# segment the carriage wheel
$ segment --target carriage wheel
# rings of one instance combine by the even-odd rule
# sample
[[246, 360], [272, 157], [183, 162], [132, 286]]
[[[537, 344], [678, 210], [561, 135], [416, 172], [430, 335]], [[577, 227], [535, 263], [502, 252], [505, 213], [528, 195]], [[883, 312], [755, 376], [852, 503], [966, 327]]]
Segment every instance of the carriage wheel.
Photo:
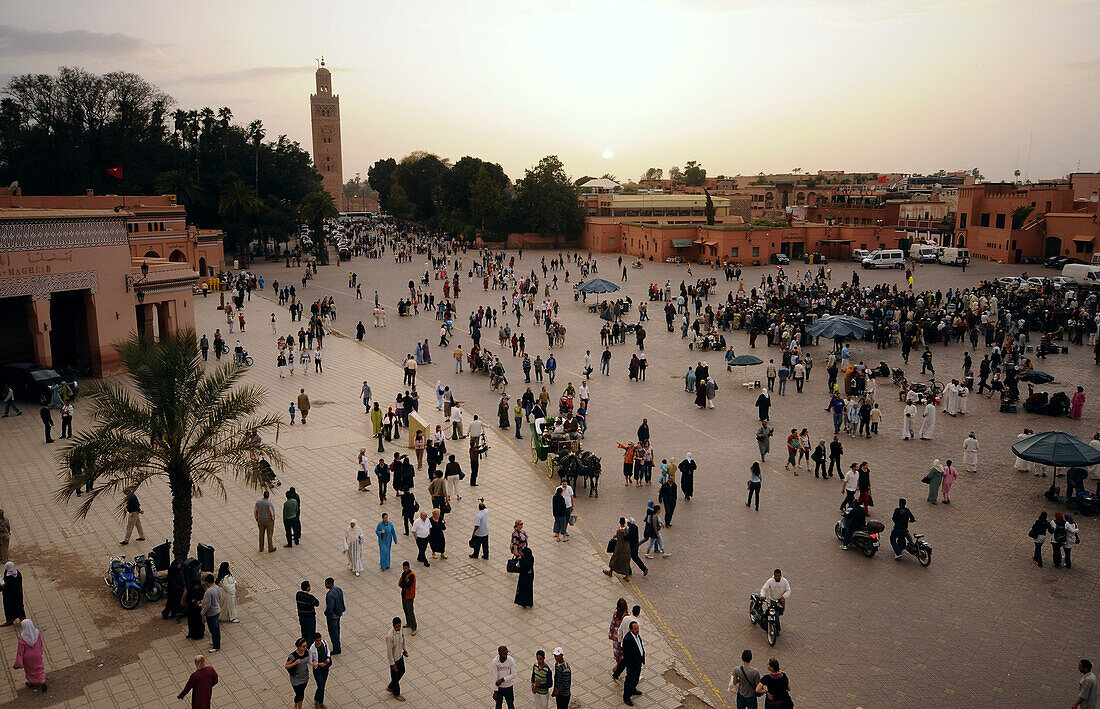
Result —
[[538, 453], [536, 443], [536, 438], [533, 433], [531, 436], [531, 449], [532, 463], [537, 464], [538, 462]]
[[547, 478], [552, 478], [554, 473], [553, 458], [548, 454], [546, 460], [546, 474]]

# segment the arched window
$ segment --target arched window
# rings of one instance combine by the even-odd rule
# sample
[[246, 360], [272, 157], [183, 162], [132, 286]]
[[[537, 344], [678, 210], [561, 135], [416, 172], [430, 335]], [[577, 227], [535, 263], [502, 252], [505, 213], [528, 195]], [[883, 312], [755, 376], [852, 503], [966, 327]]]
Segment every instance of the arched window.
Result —
[[186, 256], [181, 250], [177, 249], [170, 254], [169, 261], [174, 262], [186, 262], [187, 260]]
[[160, 258], [159, 254], [157, 252], [150, 250], [144, 256], [144, 258]]

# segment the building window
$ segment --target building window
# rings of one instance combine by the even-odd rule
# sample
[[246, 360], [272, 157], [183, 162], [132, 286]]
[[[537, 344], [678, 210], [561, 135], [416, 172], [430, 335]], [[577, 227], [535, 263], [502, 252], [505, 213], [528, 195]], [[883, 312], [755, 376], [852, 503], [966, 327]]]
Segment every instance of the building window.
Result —
[[731, 247], [731, 257], [736, 259], [739, 255], [739, 248], [737, 247]]
[[760, 247], [755, 246], [753, 247], [752, 248], [752, 256], [755, 258], [759, 257], [759, 251]]
[[967, 228], [967, 223], [968, 213], [960, 213], [959, 226], [960, 229], [964, 229]]
[[1092, 249], [1092, 245], [1091, 242], [1074, 242], [1075, 246], [1075, 252], [1080, 254], [1081, 253], [1091, 253]]
[[996, 214], [995, 225], [997, 229], [1004, 229], [1006, 221], [1005, 218], [1006, 215], [1002, 213]]
[[980, 226], [984, 227], [988, 227], [990, 224], [990, 213], [982, 213], [980, 221]]

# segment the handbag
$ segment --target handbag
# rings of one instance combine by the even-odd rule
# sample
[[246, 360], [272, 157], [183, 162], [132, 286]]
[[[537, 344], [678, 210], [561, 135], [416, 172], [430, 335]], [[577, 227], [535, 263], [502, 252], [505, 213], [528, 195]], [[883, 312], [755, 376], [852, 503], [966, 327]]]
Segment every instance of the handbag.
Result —
[[509, 559], [507, 563], [506, 569], [508, 573], [518, 573], [520, 570], [519, 565], [520, 559], [515, 557]]
[[930, 475], [926, 475], [920, 481], [924, 484], [930, 484], [931, 480]]
[[441, 512], [444, 514], [449, 514], [452, 508], [449, 502], [445, 500], [441, 507]]
[[474, 537], [472, 535], [469, 541], [469, 545], [471, 549], [477, 549], [477, 544]]
[[616, 538], [611, 538], [608, 542], [606, 548], [607, 553], [614, 553], [616, 546]]
[[575, 526], [575, 525], [577, 521], [577, 515], [573, 514], [571, 514], [568, 520], [568, 524], [571, 526]]

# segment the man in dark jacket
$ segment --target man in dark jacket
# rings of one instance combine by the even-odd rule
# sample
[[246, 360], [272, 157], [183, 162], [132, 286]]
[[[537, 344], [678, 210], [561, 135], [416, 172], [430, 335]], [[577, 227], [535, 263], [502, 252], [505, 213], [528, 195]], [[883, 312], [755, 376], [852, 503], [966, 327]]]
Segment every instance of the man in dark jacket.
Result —
[[40, 410], [40, 416], [44, 426], [45, 440], [46, 443], [53, 443], [54, 441], [51, 435], [51, 429], [54, 424], [49, 406], [43, 406]]
[[626, 538], [630, 546], [631, 555], [631, 559], [643, 572], [643, 576], [648, 575], [648, 567], [639, 559], [638, 552], [640, 541], [639, 530], [634, 518], [631, 517], [627, 519], [627, 527]]
[[900, 559], [911, 537], [908, 527], [909, 523], [916, 521], [910, 509], [906, 508], [906, 499], [900, 498], [898, 501], [898, 506], [894, 511], [892, 516], [893, 526], [890, 536], [890, 542], [893, 548], [895, 555], [895, 559]]
[[316, 632], [316, 608], [320, 605], [319, 601], [310, 591], [311, 587], [309, 581], [302, 581], [301, 590], [297, 592], [295, 598], [298, 616], [303, 638], [312, 638]]
[[632, 696], [643, 694], [637, 689], [642, 667], [645, 663], [645, 650], [639, 634], [639, 626], [636, 620], [630, 623], [629, 630], [621, 642], [623, 657], [626, 668], [626, 675], [623, 692], [623, 700], [626, 705], [633, 706]]

